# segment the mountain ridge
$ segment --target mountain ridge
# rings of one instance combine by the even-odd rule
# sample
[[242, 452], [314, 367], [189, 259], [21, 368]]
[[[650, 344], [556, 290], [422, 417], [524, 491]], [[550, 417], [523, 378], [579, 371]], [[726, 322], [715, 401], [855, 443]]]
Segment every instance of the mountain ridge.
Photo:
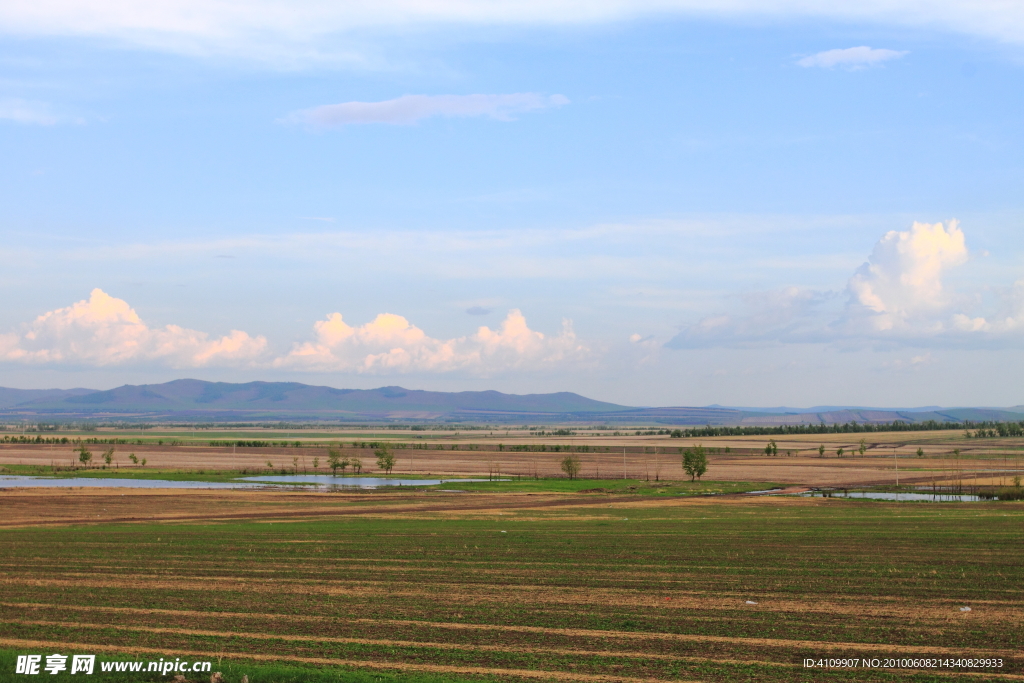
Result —
[[540, 394], [507, 394], [495, 391], [438, 392], [390, 386], [368, 389], [344, 389], [293, 382], [263, 382], [234, 383], [181, 379], [159, 384], [125, 385], [107, 390], [74, 389], [25, 390], [0, 387], [0, 418], [25, 420], [84, 419], [134, 419], [184, 421], [254, 421], [307, 420], [351, 422], [356, 421], [419, 421], [521, 423], [573, 422], [689, 426], [701, 425], [767, 427], [848, 423], [881, 424], [899, 421], [910, 422], [1018, 421], [1024, 419], [1021, 408], [924, 408], [890, 409], [820, 405], [810, 409], [761, 409], [718, 406], [635, 407], [594, 400], [569, 391]]

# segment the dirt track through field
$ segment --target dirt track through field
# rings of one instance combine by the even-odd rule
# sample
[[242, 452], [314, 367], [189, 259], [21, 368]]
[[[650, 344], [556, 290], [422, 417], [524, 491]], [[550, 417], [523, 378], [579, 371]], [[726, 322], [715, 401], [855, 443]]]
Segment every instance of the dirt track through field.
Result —
[[[1018, 651], [964, 648], [906, 646], [872, 643], [809, 641], [763, 638], [747, 638], [683, 634], [550, 628], [477, 624], [457, 624], [442, 622], [414, 622], [410, 621], [355, 619], [354, 623], [426, 627], [443, 629], [551, 634], [597, 638], [607, 641], [622, 640], [658, 640], [694, 643], [718, 643], [743, 646], [816, 649], [849, 652], [886, 652], [936, 656], [989, 656], [1014, 657], [1019, 655]], [[97, 624], [79, 621], [69, 622], [13, 619], [6, 622], [28, 625], [51, 625], [80, 628], [113, 629], [219, 637], [232, 637], [303, 642], [313, 641], [446, 649], [485, 650], [500, 652], [516, 652], [522, 648], [476, 644], [468, 645], [438, 642], [316, 636], [174, 628], [131, 625]], [[78, 607], [80, 611], [112, 612], [117, 611], [134, 614], [159, 614], [194, 617], [199, 620], [217, 616], [290, 621], [330, 621], [324, 618], [317, 619], [271, 614], [224, 614], [189, 611], [94, 608]], [[564, 654], [649, 658], [671, 660], [708, 660], [704, 658], [610, 649], [600, 651], [570, 650], [534, 647], [531, 651]], [[26, 604], [11, 606], [31, 607], [48, 606]]]
[[[386, 670], [410, 671], [446, 674], [494, 675], [532, 679], [549, 679], [569, 681], [590, 681], [596, 683], [652, 683], [658, 679], [637, 678], [609, 675], [580, 674], [556, 671], [450, 666], [396, 662], [370, 662], [363, 660], [348, 660], [324, 658], [270, 655], [217, 651], [216, 656], [220, 659], [227, 659], [302, 663], [318, 665], [340, 666]], [[66, 651], [70, 650], [124, 653], [124, 648], [88, 643], [73, 643], [39, 640], [0, 638], [0, 644], [19, 649], [38, 648], [48, 648]], [[172, 649], [133, 647], [128, 652], [142, 654], [186, 656], [208, 661], [212, 656], [210, 652]], [[678, 682], [681, 683], [702, 683], [696, 680]]]
[[[334, 585], [330, 582], [319, 582], [317, 589], [324, 596], [358, 596], [362, 597], [430, 599], [438, 595], [467, 604], [493, 603], [589, 605], [629, 606], [681, 610], [755, 610], [745, 604], [746, 593], [720, 593], [714, 597], [688, 594], [673, 586], [664, 588], [655, 596], [638, 596], [634, 590], [552, 588], [540, 585], [473, 584], [472, 591], [457, 583], [431, 582], [429, 591], [396, 588], [392, 582], [346, 581]], [[0, 579], [0, 586], [24, 585], [46, 587], [108, 588], [210, 592], [230, 590], [260, 594], [305, 593], [309, 590], [308, 580], [266, 580], [237, 577], [201, 577], [169, 579], [135, 574], [122, 580], [98, 580], [86, 574], [65, 571], [63, 579], [7, 577]], [[862, 617], [911, 618], [945, 621], [966, 616], [954, 612], [954, 606], [944, 600], [908, 602], [897, 600], [878, 601], [858, 599], [856, 604], [845, 604], [841, 601], [822, 602], [761, 594], [755, 611], [768, 611], [854, 615]], [[986, 609], [972, 612], [970, 620], [1020, 625], [1024, 620], [1024, 613], [1015, 602], [987, 601]], [[665, 596], [672, 596], [666, 605]]]

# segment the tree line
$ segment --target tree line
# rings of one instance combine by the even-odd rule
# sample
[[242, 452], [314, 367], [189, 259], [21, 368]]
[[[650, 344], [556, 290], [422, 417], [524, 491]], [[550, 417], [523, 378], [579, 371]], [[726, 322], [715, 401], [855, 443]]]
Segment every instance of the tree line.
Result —
[[691, 438], [725, 436], [788, 435], [889, 432], [904, 432], [950, 430], [977, 430], [976, 436], [1024, 436], [1024, 420], [1018, 422], [1012, 421], [1002, 422], [988, 421], [940, 422], [932, 420], [916, 423], [901, 421], [885, 423], [866, 423], [850, 422], [839, 424], [786, 425], [776, 426], [708, 426], [672, 430], [670, 438]]

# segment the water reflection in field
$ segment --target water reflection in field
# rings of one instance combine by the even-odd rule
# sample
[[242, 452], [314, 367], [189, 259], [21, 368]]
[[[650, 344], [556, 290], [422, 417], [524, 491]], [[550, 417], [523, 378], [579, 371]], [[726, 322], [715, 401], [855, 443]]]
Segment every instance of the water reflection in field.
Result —
[[954, 502], [972, 502], [981, 500], [980, 496], [964, 494], [932, 493], [884, 492], [858, 492], [836, 491], [810, 491], [793, 495], [804, 497], [822, 497], [903, 501]]
[[190, 481], [176, 480], [92, 477], [45, 477], [5, 475], [0, 477], [0, 488], [67, 488], [90, 487], [129, 488], [208, 489], [281, 489], [328, 490], [337, 488], [372, 489], [387, 487], [429, 486], [449, 482], [459, 483], [489, 481], [485, 479], [398, 479], [371, 477], [339, 477], [328, 475], [293, 475], [245, 477], [231, 481]]

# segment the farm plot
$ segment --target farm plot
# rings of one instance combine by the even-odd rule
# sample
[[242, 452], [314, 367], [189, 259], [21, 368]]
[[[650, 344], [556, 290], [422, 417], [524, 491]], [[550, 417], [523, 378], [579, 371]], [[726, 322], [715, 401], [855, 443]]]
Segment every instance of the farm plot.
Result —
[[1024, 506], [1012, 503], [902, 504], [812, 499], [646, 500], [635, 504], [596, 499], [588, 506], [501, 509], [500, 498], [491, 511], [425, 510], [394, 515], [367, 505], [361, 514], [325, 519], [109, 524], [0, 530], [3, 591], [0, 601], [0, 647], [16, 652], [38, 647], [157, 656], [203, 655], [254, 667], [249, 680], [260, 683], [258, 663], [272, 662], [306, 667], [509, 680], [647, 681], [670, 680], [948, 680], [968, 670], [957, 667], [825, 670], [803, 668], [803, 659], [1003, 659], [1003, 666], [966, 672], [986, 680], [1024, 677], [1024, 587], [1019, 551], [1024, 535]]

